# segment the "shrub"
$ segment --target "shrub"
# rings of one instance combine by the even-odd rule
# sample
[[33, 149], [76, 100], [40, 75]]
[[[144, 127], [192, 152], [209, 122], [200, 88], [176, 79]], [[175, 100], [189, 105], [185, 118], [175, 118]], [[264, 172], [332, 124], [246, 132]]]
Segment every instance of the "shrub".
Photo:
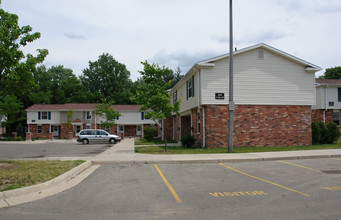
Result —
[[188, 134], [189, 135], [186, 135], [182, 137], [181, 138], [181, 142], [183, 147], [186, 147], [191, 148], [194, 144], [196, 140], [195, 139], [192, 135]]
[[313, 122], [312, 125], [312, 140], [313, 144], [320, 144], [321, 138], [321, 132], [320, 127], [318, 123], [319, 122]]
[[332, 144], [336, 142], [340, 136], [340, 132], [339, 128], [336, 123], [333, 122], [329, 122], [327, 125], [328, 137], [327, 143], [330, 144]]
[[152, 141], [153, 138], [158, 136], [158, 133], [156, 128], [145, 128], [143, 129], [144, 133], [144, 137], [147, 141], [151, 142], [149, 141]]
[[324, 144], [328, 143], [328, 139], [329, 139], [328, 135], [328, 131], [326, 127], [325, 128], [325, 124], [321, 121], [322, 122], [317, 122], [320, 129], [321, 138], [320, 139], [320, 144]]

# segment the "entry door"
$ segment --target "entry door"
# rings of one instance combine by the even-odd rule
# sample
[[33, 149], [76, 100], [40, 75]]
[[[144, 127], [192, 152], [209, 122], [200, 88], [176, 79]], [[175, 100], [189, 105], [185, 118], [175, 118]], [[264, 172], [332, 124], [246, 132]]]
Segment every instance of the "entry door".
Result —
[[58, 137], [59, 135], [59, 126], [53, 126], [53, 135], [54, 137]]
[[136, 132], [137, 136], [142, 136], [142, 126], [141, 125], [137, 125], [137, 134]]

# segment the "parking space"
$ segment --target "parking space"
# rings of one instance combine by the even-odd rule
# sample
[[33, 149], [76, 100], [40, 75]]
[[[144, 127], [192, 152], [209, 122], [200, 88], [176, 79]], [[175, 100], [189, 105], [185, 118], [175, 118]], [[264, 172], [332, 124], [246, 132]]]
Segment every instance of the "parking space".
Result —
[[48, 198], [33, 202], [0, 210], [0, 215], [9, 218], [14, 216], [19, 217], [28, 216], [32, 219], [43, 219], [47, 216], [52, 219], [69, 218], [75, 218], [74, 213], [77, 213], [77, 219], [97, 218], [102, 219], [181, 219], [327, 219], [341, 219], [340, 201], [341, 197], [341, 176], [337, 173], [341, 166], [341, 160], [332, 158], [321, 159], [231, 163], [179, 164], [142, 164], [138, 165], [126, 164], [118, 164], [102, 165], [99, 169], [77, 186], [67, 191]]

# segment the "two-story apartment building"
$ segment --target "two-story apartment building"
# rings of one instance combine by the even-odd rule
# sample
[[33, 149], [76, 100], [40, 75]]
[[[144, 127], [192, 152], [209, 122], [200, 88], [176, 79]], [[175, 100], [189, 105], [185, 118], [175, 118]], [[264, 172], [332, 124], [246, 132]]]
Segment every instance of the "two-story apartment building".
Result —
[[73, 138], [81, 129], [98, 128], [104, 129], [112, 133], [127, 136], [143, 136], [143, 127], [155, 126], [155, 122], [144, 117], [145, 113], [140, 111], [141, 105], [114, 105], [111, 107], [122, 115], [115, 119], [116, 125], [109, 128], [104, 128], [100, 122], [105, 120], [95, 113], [96, 104], [92, 103], [81, 103], [77, 104], [73, 103], [68, 104], [49, 105], [47, 104], [36, 104], [26, 109], [27, 113], [27, 117], [28, 131], [32, 138], [45, 138], [52, 139], [53, 137], [58, 138]]
[[316, 104], [312, 108], [312, 121], [322, 121], [326, 123], [326, 124], [332, 121], [336, 123], [340, 128], [340, 120], [341, 98], [341, 80], [335, 79], [316, 79]]
[[[320, 67], [263, 43], [243, 49], [234, 52], [234, 99], [235, 103], [234, 118], [234, 146], [260, 146], [308, 145], [312, 143], [311, 128], [311, 106], [315, 104], [315, 72], [321, 70]], [[196, 139], [199, 146], [208, 147], [227, 147], [228, 143], [229, 79], [229, 54], [220, 56], [195, 63], [182, 79], [170, 91], [174, 101], [181, 100], [180, 109], [180, 114], [166, 120], [167, 130], [173, 131], [166, 134], [168, 138], [176, 140], [187, 134], [193, 135]]]

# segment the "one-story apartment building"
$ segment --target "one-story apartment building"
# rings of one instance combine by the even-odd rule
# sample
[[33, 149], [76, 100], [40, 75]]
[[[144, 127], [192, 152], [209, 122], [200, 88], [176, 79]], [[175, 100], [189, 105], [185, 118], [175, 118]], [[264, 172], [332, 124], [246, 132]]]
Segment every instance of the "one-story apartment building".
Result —
[[[311, 117], [311, 106], [315, 105], [315, 72], [320, 71], [320, 67], [289, 54], [266, 44], [261, 43], [244, 49], [234, 51], [234, 99], [235, 103], [234, 118], [234, 146], [267, 146], [308, 145], [312, 144]], [[219, 56], [195, 63], [185, 75], [170, 91], [174, 101], [181, 100], [180, 109], [180, 114], [165, 120], [165, 124], [170, 132], [166, 134], [168, 139], [179, 140], [185, 135], [190, 134], [195, 137], [199, 146], [211, 148], [216, 147], [227, 147], [228, 143], [229, 81], [229, 54]]]
[[112, 108], [122, 114], [114, 120], [117, 125], [106, 128], [101, 125], [101, 121], [105, 120], [95, 113], [97, 103], [69, 103], [67, 104], [36, 104], [26, 109], [27, 115], [28, 132], [29, 136], [25, 139], [38, 138], [45, 138], [49, 139], [56, 138], [70, 138], [74, 137], [83, 129], [104, 129], [111, 133], [120, 135], [121, 136], [143, 136], [143, 128], [145, 127], [156, 126], [156, 123], [152, 120], [145, 117], [145, 112], [140, 110], [141, 106], [139, 105], [113, 105]]

